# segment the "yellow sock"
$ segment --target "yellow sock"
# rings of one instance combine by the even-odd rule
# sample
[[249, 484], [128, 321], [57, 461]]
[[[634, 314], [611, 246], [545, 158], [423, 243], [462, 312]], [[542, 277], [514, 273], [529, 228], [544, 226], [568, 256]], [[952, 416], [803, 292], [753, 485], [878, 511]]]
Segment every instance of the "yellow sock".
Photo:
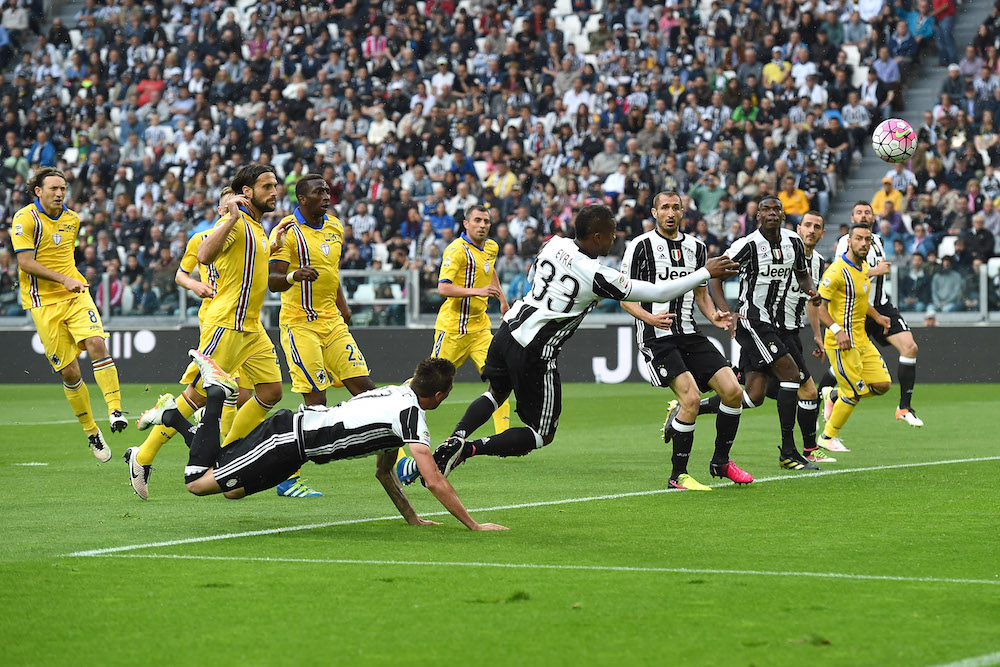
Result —
[[88, 435], [95, 433], [99, 430], [94, 418], [91, 408], [91, 403], [89, 393], [85, 384], [82, 378], [72, 385], [63, 382], [64, 392], [71, 407], [84, 430]]
[[[136, 455], [136, 461], [141, 465], [151, 465], [161, 447], [177, 433], [174, 429], [162, 425], [155, 427], [140, 447]], [[196, 409], [185, 396], [181, 395], [176, 400], [178, 412], [187, 419]]]
[[110, 356], [108, 356], [93, 362], [93, 368], [95, 379], [104, 395], [104, 399], [107, 405], [109, 414], [114, 411], [120, 411], [122, 406], [118, 374], [114, 361]]
[[252, 399], [246, 402], [237, 412], [231, 427], [223, 443], [223, 447], [247, 435], [266, 418], [273, 406], [262, 403], [255, 395]]
[[848, 402], [841, 397], [836, 402], [833, 409], [830, 420], [824, 425], [823, 435], [829, 438], [835, 438], [850, 416], [856, 404]]
[[236, 398], [224, 401], [220, 425], [220, 433], [222, 438], [226, 438], [226, 437], [231, 429], [237, 413], [237, 409]]
[[508, 398], [493, 414], [493, 418], [496, 434], [502, 433], [509, 428], [510, 420], [510, 404]]
[[397, 454], [396, 461], [397, 463], [401, 460], [406, 457], [406, 453], [404, 449], [404, 448], [401, 447], [397, 449]]

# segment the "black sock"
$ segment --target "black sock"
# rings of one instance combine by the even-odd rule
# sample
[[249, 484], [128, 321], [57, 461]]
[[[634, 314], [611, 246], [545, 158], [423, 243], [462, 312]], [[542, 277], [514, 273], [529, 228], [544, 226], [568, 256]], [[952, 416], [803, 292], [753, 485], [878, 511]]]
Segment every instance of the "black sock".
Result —
[[183, 438], [187, 447], [190, 449], [196, 429], [177, 409], [164, 411], [162, 420], [163, 425], [176, 430]]
[[737, 408], [721, 405], [716, 418], [716, 431], [715, 450], [712, 460], [712, 464], [725, 465], [730, 459], [730, 454], [739, 426], [742, 411], [742, 407]]
[[913, 390], [915, 382], [916, 370], [916, 359], [905, 361], [901, 356], [898, 367], [898, 375], [900, 387], [900, 395], [899, 408], [910, 409]]
[[836, 386], [837, 382], [831, 367], [827, 367], [817, 386], [818, 390], [831, 386]]
[[719, 407], [721, 403], [721, 398], [717, 395], [712, 395], [714, 396], [700, 400], [699, 410], [698, 414], [714, 414], [719, 412]]
[[498, 408], [498, 405], [490, 393], [486, 392], [471, 403], [468, 407], [465, 413], [453, 431], [453, 435], [465, 438], [472, 435], [475, 431], [489, 420]]
[[200, 477], [204, 472], [214, 464], [221, 446], [220, 441], [220, 424], [226, 392], [221, 387], [211, 386], [206, 388], [207, 398], [204, 415], [200, 426], [196, 432], [190, 447], [188, 467], [194, 469], [189, 473], [185, 470], [185, 481], [189, 482]]
[[777, 399], [777, 409], [781, 434], [781, 449], [784, 454], [795, 450], [794, 432], [797, 398], [799, 384], [792, 382], [782, 382], [779, 388]]
[[676, 480], [679, 475], [687, 473], [687, 465], [693, 445], [695, 425], [694, 423], [687, 423], [675, 418], [673, 421], [673, 436], [672, 441], [673, 451], [671, 460], [672, 462], [672, 470], [670, 478]]
[[797, 419], [799, 427], [803, 440], [803, 451], [808, 452], [817, 448], [816, 441], [818, 410], [818, 401], [814, 400], [801, 400], [798, 402]]
[[532, 429], [527, 427], [516, 427], [508, 429], [502, 433], [466, 443], [465, 457], [476, 455], [485, 455], [502, 457], [523, 456], [542, 446], [540, 440]]

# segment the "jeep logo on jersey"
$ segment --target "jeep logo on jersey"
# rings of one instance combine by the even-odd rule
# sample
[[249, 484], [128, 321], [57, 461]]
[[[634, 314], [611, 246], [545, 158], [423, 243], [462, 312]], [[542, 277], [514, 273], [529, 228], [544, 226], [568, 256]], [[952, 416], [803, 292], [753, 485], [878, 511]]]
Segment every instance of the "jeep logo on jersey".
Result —
[[790, 268], [784, 267], [771, 267], [767, 272], [762, 275], [772, 278], [784, 278], [788, 276], [791, 270]]
[[327, 243], [322, 243], [320, 247], [321, 251], [324, 256], [328, 257], [330, 252], [330, 245]]
[[781, 248], [772, 248], [771, 251], [772, 257], [775, 262], [779, 263], [783, 261], [783, 254]]
[[51, 239], [52, 237], [52, 240], [55, 245], [59, 245], [61, 243], [62, 239], [62, 234], [58, 233], [53, 233]]
[[684, 267], [664, 267], [657, 275], [658, 280], [675, 280], [692, 272], [691, 269]]

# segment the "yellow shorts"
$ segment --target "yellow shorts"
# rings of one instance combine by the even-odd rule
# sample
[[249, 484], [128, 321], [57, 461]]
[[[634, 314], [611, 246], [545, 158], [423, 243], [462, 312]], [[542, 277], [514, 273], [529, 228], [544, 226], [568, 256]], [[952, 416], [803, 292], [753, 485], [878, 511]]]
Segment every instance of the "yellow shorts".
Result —
[[292, 391], [301, 394], [323, 391], [329, 387], [341, 387], [344, 380], [368, 376], [370, 372], [361, 350], [342, 319], [332, 319], [281, 325], [281, 342], [292, 379]]
[[277, 359], [275, 346], [263, 329], [256, 331], [238, 331], [221, 327], [207, 326], [202, 329], [199, 350], [211, 357], [225, 372], [232, 374], [239, 372], [241, 380], [245, 381], [251, 387], [259, 384], [281, 382], [282, 378]]
[[58, 372], [71, 364], [85, 347], [83, 340], [97, 336], [107, 339], [108, 335], [104, 330], [99, 311], [88, 291], [84, 292], [69, 299], [29, 309], [44, 349], [45, 354], [54, 371]]
[[482, 371], [489, 347], [493, 337], [490, 329], [485, 329], [481, 331], [465, 334], [449, 333], [439, 330], [435, 330], [435, 337], [431, 356], [443, 358], [451, 361], [457, 369], [468, 359], [472, 361], [480, 373]]
[[[196, 381], [199, 377], [199, 372], [197, 367], [192, 361], [187, 367], [179, 382], [186, 387]], [[253, 389], [253, 385], [242, 371], [242, 368], [232, 375], [236, 378], [241, 389]], [[204, 331], [205, 327], [200, 326], [200, 338]]]
[[884, 361], [877, 349], [870, 342], [861, 346], [845, 350], [826, 348], [834, 374], [837, 378], [840, 395], [857, 399], [870, 394], [869, 385], [873, 383], [891, 382], [891, 378]]

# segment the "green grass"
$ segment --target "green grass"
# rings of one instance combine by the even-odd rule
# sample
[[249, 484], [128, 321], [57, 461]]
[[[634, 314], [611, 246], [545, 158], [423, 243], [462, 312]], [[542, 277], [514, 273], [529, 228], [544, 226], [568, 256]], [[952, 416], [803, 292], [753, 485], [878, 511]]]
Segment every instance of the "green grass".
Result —
[[[132, 426], [125, 436], [109, 437], [115, 456], [109, 464], [96, 464], [76, 424], [37, 424], [72, 418], [58, 385], [0, 386], [0, 450], [2, 533], [0, 544], [0, 665], [25, 664], [519, 664], [932, 665], [1000, 650], [1000, 586], [989, 584], [806, 577], [801, 572], [1000, 581], [1000, 536], [996, 518], [999, 460], [891, 469], [806, 478], [776, 467], [777, 421], [773, 402], [745, 415], [733, 457], [757, 478], [782, 478], [741, 488], [638, 496], [473, 513], [478, 519], [508, 525], [505, 533], [472, 533], [447, 515], [437, 527], [411, 527], [396, 519], [135, 550], [112, 557], [65, 557], [69, 552], [308, 524], [390, 516], [395, 511], [373, 476], [374, 458], [305, 468], [306, 480], [327, 495], [317, 500], [280, 499], [270, 492], [238, 502], [189, 496], [180, 481], [187, 450], [174, 440], [159, 454], [146, 503], [132, 495], [121, 453], [140, 439]], [[670, 458], [657, 433], [669, 393], [643, 385], [566, 385], [561, 426], [556, 443], [523, 459], [476, 459], [451, 477], [466, 506], [476, 508], [664, 489]], [[894, 396], [862, 402], [842, 436], [853, 449], [829, 470], [991, 456], [997, 453], [991, 433], [1000, 386], [920, 385], [915, 399], [927, 426], [919, 431], [893, 421]], [[463, 384], [429, 420], [433, 435], [443, 437], [482, 386]], [[714, 431], [711, 419], [701, 419], [690, 471], [705, 484]], [[126, 406], [135, 417], [162, 387], [124, 386]], [[474, 567], [431, 563], [527, 564], [640, 568], [636, 570]], [[425, 488], [408, 490], [419, 512], [441, 510]], [[648, 568], [779, 572], [783, 576], [652, 571]], [[262, 562], [253, 558], [379, 561], [374, 563]], [[156, 559], [150, 555], [217, 557], [228, 560]]]

